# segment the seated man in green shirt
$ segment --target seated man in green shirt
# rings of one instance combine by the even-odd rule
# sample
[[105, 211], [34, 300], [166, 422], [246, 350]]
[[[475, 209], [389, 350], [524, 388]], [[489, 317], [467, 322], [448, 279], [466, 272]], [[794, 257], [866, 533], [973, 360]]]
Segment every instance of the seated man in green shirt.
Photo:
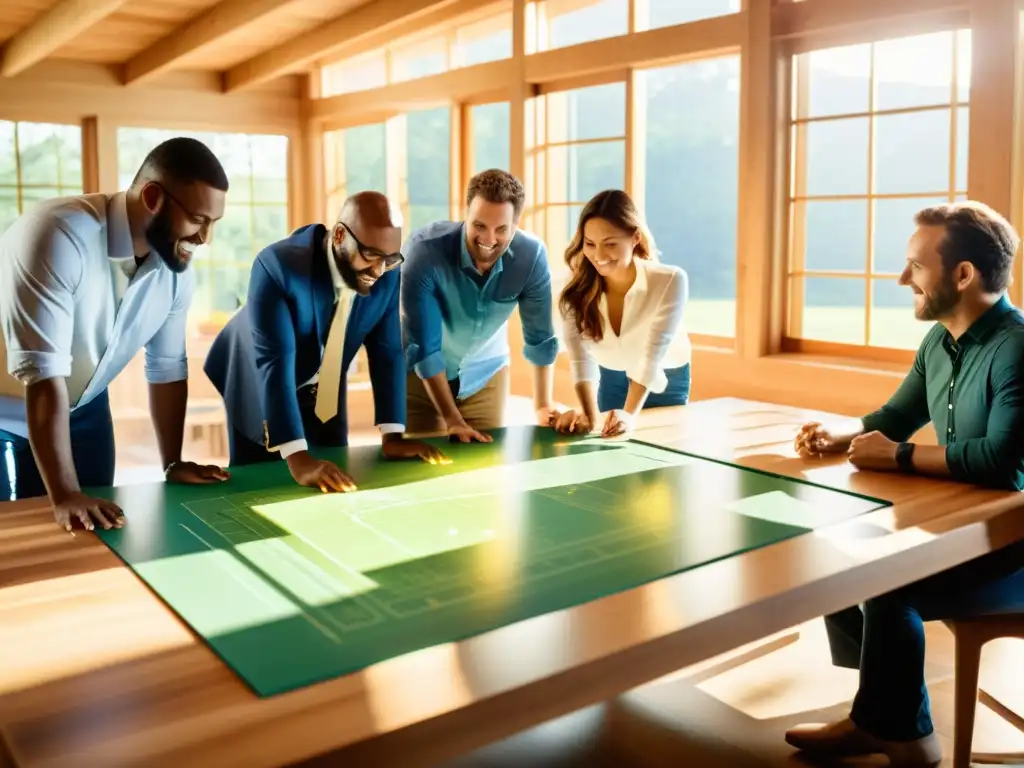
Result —
[[[937, 321], [919, 347], [911, 371], [886, 405], [853, 423], [829, 426], [806, 424], [796, 438], [795, 448], [802, 456], [847, 451], [850, 462], [860, 469], [926, 475], [1007, 490], [1024, 490], [1024, 317], [1005, 296], [1020, 238], [1003, 216], [977, 202], [938, 205], [918, 212], [900, 284], [913, 290], [916, 318]], [[1024, 610], [1024, 541], [825, 618], [834, 664], [860, 670], [860, 684], [849, 718], [831, 725], [802, 726], [786, 732], [786, 742], [806, 751], [831, 756], [885, 753], [893, 766], [938, 766], [942, 754], [932, 723], [924, 675], [924, 621]], [[939, 446], [916, 445], [907, 441], [930, 421], [936, 430]]]

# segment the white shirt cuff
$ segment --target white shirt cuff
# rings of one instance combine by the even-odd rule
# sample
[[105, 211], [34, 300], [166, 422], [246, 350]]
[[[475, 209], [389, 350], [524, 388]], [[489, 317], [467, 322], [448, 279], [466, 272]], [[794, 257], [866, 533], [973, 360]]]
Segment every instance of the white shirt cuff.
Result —
[[389, 423], [377, 424], [377, 426], [382, 436], [392, 433], [404, 433], [405, 429], [405, 424]]
[[291, 455], [300, 451], [308, 450], [308, 444], [306, 440], [301, 438], [285, 442], [276, 448], [277, 449], [272, 448], [269, 450], [279, 450], [282, 458], [286, 459]]

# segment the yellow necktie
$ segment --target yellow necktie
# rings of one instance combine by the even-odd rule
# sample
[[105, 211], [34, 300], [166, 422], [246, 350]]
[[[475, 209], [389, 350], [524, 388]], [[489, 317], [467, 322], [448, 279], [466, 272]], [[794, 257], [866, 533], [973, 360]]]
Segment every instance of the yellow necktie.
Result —
[[351, 292], [343, 289], [340, 294], [325, 346], [318, 378], [316, 400], [314, 412], [321, 422], [327, 422], [337, 414], [341, 375], [342, 355], [347, 321], [351, 299]]

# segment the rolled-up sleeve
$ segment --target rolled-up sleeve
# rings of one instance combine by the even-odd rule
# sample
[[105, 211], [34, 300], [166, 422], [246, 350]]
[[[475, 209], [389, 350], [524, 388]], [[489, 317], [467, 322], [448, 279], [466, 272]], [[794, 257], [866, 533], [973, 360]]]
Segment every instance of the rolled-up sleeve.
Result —
[[442, 349], [442, 315], [437, 293], [439, 289], [432, 264], [431, 253], [427, 247], [418, 241], [412, 241], [405, 252], [406, 262], [402, 267], [401, 286], [401, 304], [403, 317], [404, 343], [406, 363], [420, 379], [427, 379], [446, 370]]
[[176, 291], [169, 314], [161, 326], [145, 346], [145, 373], [147, 381], [152, 384], [162, 384], [187, 380], [188, 374], [186, 339], [187, 335], [187, 316], [195, 291], [195, 276], [190, 270], [177, 276]]
[[658, 308], [651, 319], [645, 345], [639, 352], [634, 362], [627, 366], [626, 373], [628, 378], [652, 392], [659, 393], [664, 391], [667, 385], [667, 380], [662, 364], [665, 356], [682, 324], [688, 295], [688, 281], [685, 272], [676, 271], [658, 301]]
[[1003, 342], [995, 352], [991, 370], [992, 403], [984, 437], [953, 441], [946, 446], [946, 460], [951, 476], [958, 481], [1009, 490], [1024, 490], [1024, 333], [1016, 333]]
[[528, 280], [519, 298], [519, 309], [524, 341], [523, 354], [527, 361], [538, 367], [553, 365], [559, 351], [558, 340], [554, 332], [552, 289], [546, 249], [541, 245]]
[[16, 224], [17, 229], [8, 233], [0, 250], [3, 265], [0, 283], [0, 316], [6, 345], [8, 373], [26, 386], [51, 378], [66, 378], [71, 374], [74, 325], [74, 295], [81, 280], [83, 268], [83, 256], [77, 245], [56, 221], [42, 217], [29, 217]]

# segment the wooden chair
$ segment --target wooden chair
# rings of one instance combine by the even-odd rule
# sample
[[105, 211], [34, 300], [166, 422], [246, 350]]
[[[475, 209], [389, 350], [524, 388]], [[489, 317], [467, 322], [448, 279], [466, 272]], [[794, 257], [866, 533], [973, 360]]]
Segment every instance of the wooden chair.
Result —
[[[979, 696], [979, 673], [982, 647], [989, 641], [1000, 638], [1024, 638], [1024, 613], [1008, 613], [961, 620], [952, 620], [944, 622], [955, 635], [955, 674], [954, 749], [953, 768], [969, 768], [973, 759], [976, 763], [1017, 764], [1024, 760], [1024, 755], [1016, 754], [980, 754], [972, 755], [972, 746], [976, 707]], [[1002, 716], [1019, 728], [1024, 729], [1024, 719], [985, 693], [990, 705]]]

